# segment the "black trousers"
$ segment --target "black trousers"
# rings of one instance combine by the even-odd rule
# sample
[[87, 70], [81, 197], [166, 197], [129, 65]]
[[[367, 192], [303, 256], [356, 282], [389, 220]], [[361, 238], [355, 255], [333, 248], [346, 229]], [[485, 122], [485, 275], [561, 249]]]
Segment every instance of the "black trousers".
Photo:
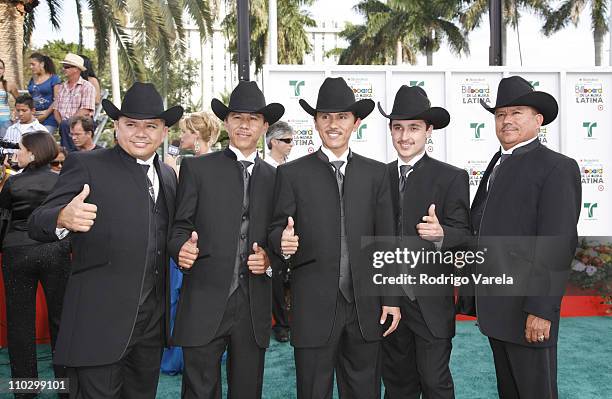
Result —
[[112, 364], [99, 366], [67, 368], [70, 385], [70, 399], [154, 399], [156, 395], [163, 347], [162, 328], [163, 319], [162, 300], [151, 295], [139, 309], [133, 332], [125, 352], [120, 360]]
[[451, 338], [438, 338], [432, 335], [424, 320], [417, 300], [413, 301], [404, 296], [401, 301], [402, 318], [397, 330], [383, 339], [383, 369], [382, 373], [385, 390], [385, 399], [420, 399], [422, 394], [423, 399], [449, 399], [454, 398], [454, 386], [449, 364], [452, 347]]
[[288, 309], [286, 301], [285, 289], [287, 278], [287, 268], [283, 261], [278, 270], [274, 273], [272, 281], [272, 313], [275, 323], [273, 328], [275, 331], [282, 330], [289, 330], [289, 324]]
[[496, 371], [498, 392], [500, 399], [558, 399], [557, 380], [557, 347], [536, 348], [500, 341], [489, 337], [490, 346], [492, 348]]
[[[47, 304], [51, 343], [52, 350], [54, 349], [61, 316], [63, 299], [66, 286], [70, 273], [70, 243], [66, 241], [60, 241], [46, 244], [5, 248], [3, 252], [2, 265], [6, 299], [8, 348], [11, 367], [11, 374], [13, 378], [34, 378], [38, 376], [37, 367], [35, 333], [36, 311], [36, 294], [39, 281], [44, 289]], [[55, 366], [54, 371], [57, 378], [65, 378], [65, 371], [63, 367]]]
[[260, 348], [255, 340], [249, 303], [246, 292], [240, 285], [229, 298], [223, 317], [215, 337], [206, 345], [194, 347], [183, 347], [184, 367], [182, 385], [182, 398], [192, 399], [221, 399], [222, 395], [221, 380], [221, 358], [227, 347], [228, 356], [226, 364], [228, 388], [227, 399], [261, 399], [262, 393], [265, 353], [265, 348]]
[[297, 399], [332, 399], [334, 372], [335, 371], [340, 398], [355, 399], [373, 399], [380, 398], [381, 389], [380, 372], [380, 341], [370, 342], [365, 341], [360, 330], [355, 303], [348, 303], [338, 291], [335, 322], [329, 342], [325, 346], [316, 348], [294, 348], [297, 380]]

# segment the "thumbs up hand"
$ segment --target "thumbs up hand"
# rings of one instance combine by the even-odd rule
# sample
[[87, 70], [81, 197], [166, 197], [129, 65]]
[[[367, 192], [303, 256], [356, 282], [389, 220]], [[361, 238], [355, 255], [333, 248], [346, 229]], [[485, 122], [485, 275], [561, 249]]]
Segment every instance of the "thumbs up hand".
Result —
[[249, 255], [247, 261], [247, 265], [250, 271], [254, 274], [261, 274], [265, 273], [267, 268], [270, 264], [267, 254], [263, 248], [259, 247], [255, 241], [252, 246], [253, 254]]
[[419, 236], [423, 239], [432, 242], [439, 242], [443, 240], [444, 236], [444, 231], [438, 220], [438, 219], [435, 213], [435, 204], [431, 204], [428, 210], [428, 215], [423, 217], [422, 219], [424, 223], [420, 223], [416, 226]]
[[59, 213], [57, 221], [57, 228], [65, 228], [73, 232], [88, 232], [94, 224], [94, 221], [96, 217], [97, 207], [96, 205], [85, 202], [90, 193], [90, 188], [88, 184], [85, 184], [82, 191], [71, 200]]
[[184, 243], [179, 252], [178, 266], [181, 268], [190, 269], [193, 265], [198, 256], [199, 252], [199, 248], [197, 246], [198, 240], [198, 236], [197, 232], [193, 231], [189, 239]]
[[289, 216], [287, 226], [283, 231], [281, 237], [281, 250], [283, 255], [294, 255], [297, 251], [299, 244], [299, 237], [295, 234], [293, 217]]

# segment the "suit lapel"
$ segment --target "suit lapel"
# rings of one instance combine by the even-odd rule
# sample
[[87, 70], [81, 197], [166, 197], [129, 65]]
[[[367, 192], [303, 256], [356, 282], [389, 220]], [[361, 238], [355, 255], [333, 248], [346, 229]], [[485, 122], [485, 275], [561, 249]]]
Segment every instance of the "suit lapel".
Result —
[[129, 155], [118, 145], [115, 148], [115, 152], [119, 161], [123, 166], [121, 173], [128, 174], [133, 180], [135, 184], [134, 187], [142, 196], [141, 201], [148, 201], [149, 197], [145, 174], [137, 163], [136, 160]]
[[396, 220], [398, 216], [399, 210], [399, 181], [398, 164], [397, 160], [388, 165], [388, 170], [390, 182], [390, 186], [392, 201], [394, 215]]
[[489, 163], [485, 172], [480, 182], [478, 187], [477, 192], [474, 198], [471, 209], [472, 211], [481, 205], [484, 201], [486, 197], [487, 185], [488, 180], [491, 173], [501, 155], [501, 151], [497, 151]]

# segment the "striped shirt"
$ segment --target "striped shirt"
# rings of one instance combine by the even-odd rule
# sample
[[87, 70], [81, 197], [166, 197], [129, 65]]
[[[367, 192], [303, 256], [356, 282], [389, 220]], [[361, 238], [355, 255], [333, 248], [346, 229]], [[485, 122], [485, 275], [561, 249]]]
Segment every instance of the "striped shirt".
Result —
[[79, 76], [79, 79], [71, 90], [67, 81], [61, 84], [57, 98], [55, 100], [55, 108], [60, 114], [62, 120], [69, 119], [81, 109], [87, 109], [93, 111], [95, 108], [95, 88], [91, 83]]

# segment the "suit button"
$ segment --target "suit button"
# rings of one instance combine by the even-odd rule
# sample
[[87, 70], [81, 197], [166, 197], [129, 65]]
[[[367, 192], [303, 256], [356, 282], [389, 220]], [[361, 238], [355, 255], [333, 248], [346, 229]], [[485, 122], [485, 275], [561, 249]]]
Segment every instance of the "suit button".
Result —
[[244, 277], [244, 273], [240, 273], [239, 276], [240, 279], [243, 279]]
[[242, 215], [242, 219], [244, 222], [247, 218], [247, 215]]
[[161, 255], [161, 251], [159, 249], [157, 252], [157, 255]]
[[245, 240], [246, 239], [246, 235], [245, 234], [241, 234], [240, 236], [241, 240]]

